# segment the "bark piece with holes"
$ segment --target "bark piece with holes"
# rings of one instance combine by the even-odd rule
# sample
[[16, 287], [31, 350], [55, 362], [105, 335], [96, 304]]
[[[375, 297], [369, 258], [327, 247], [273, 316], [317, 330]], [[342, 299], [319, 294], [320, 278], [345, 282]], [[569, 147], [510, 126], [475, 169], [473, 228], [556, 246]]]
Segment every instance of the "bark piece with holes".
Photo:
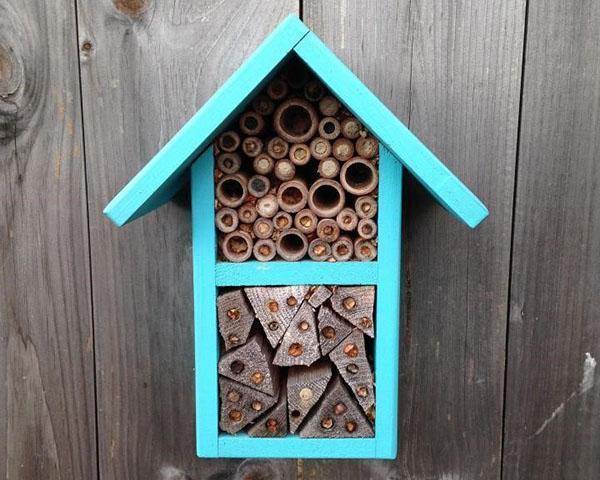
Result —
[[254, 420], [274, 405], [277, 400], [277, 395], [271, 396], [232, 380], [221, 376], [219, 379], [219, 394], [221, 402], [219, 428], [228, 433], [237, 433]]
[[309, 366], [320, 358], [320, 354], [315, 313], [308, 302], [304, 302], [290, 323], [276, 352], [273, 363], [280, 366], [291, 366], [300, 365]]
[[287, 386], [289, 425], [290, 432], [294, 434], [308, 413], [318, 401], [324, 392], [332, 376], [332, 372], [331, 363], [324, 359], [308, 367], [291, 367], [288, 372]]
[[352, 332], [352, 326], [328, 306], [326, 305], [322, 305], [319, 310], [318, 317], [318, 327], [321, 352], [324, 357], [326, 355], [346, 337]]
[[242, 345], [246, 342], [255, 317], [241, 289], [219, 295], [217, 302], [217, 308], [219, 331], [225, 343], [225, 349], [229, 350], [234, 347]]
[[250, 338], [243, 346], [225, 353], [219, 360], [218, 369], [219, 374], [225, 376], [245, 385], [269, 395], [275, 395], [279, 385], [279, 369], [273, 365], [273, 354], [262, 334], [258, 333]]
[[292, 319], [297, 313], [308, 290], [308, 286], [291, 286], [287, 287], [258, 287], [246, 288], [244, 291], [260, 323], [271, 346], [274, 347], [279, 343]]
[[370, 422], [347, 390], [340, 377], [336, 375], [325, 391], [316, 409], [308, 415], [305, 425], [299, 430], [299, 436], [305, 438], [365, 438], [374, 436], [374, 431]]
[[374, 338], [374, 318], [373, 314], [375, 295], [375, 288], [372, 286], [358, 286], [354, 287], [338, 287], [335, 291], [331, 298], [331, 303], [332, 307], [337, 313], [371, 337]]
[[373, 380], [372, 372], [366, 355], [364, 337], [363, 333], [360, 330], [356, 329], [342, 341], [330, 352], [329, 357], [336, 366], [342, 377], [349, 387], [364, 411], [368, 412], [374, 404], [375, 400]]
[[288, 427], [288, 413], [286, 388], [281, 388], [278, 402], [271, 410], [258, 419], [257, 419], [255, 424], [249, 428], [247, 433], [251, 437], [281, 437], [286, 436], [289, 430]]

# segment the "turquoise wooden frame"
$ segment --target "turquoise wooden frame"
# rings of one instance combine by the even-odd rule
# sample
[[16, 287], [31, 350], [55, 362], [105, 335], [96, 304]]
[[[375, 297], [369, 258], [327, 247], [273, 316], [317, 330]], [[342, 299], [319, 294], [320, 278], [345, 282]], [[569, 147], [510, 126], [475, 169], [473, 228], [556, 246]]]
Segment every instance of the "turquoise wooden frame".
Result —
[[[401, 202], [402, 168], [385, 146], [380, 148], [380, 172], [378, 225], [379, 235], [378, 258], [373, 262], [353, 262], [323, 263], [310, 261], [292, 262], [279, 261], [266, 263], [252, 261], [236, 264], [216, 261], [216, 233], [214, 223], [214, 187], [213, 178], [214, 160], [212, 148], [208, 148], [192, 166], [191, 177], [194, 294], [197, 456], [201, 457], [304, 458], [396, 458], [397, 434], [400, 297], [401, 247]], [[218, 432], [219, 407], [217, 366], [219, 353], [219, 337], [216, 314], [216, 294], [218, 288], [227, 286], [290, 285], [295, 284], [325, 284], [376, 285], [375, 377], [376, 381], [376, 406], [375, 437], [366, 439], [306, 439], [291, 435], [283, 438], [252, 438], [244, 434], [231, 435]]]

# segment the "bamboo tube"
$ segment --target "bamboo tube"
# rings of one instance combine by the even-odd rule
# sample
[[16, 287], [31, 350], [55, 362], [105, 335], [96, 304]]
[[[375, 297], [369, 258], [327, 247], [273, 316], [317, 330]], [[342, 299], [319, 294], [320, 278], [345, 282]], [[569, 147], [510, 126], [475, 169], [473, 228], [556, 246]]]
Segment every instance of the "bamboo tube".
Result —
[[378, 208], [377, 201], [373, 196], [368, 195], [366, 196], [362, 196], [357, 198], [355, 202], [355, 210], [359, 218], [374, 218], [377, 213]]
[[296, 229], [290, 229], [281, 233], [276, 243], [277, 252], [285, 261], [298, 261], [306, 255], [308, 248], [308, 242], [305, 235]]
[[271, 173], [274, 167], [275, 163], [273, 159], [266, 154], [261, 153], [254, 159], [253, 163], [253, 167], [256, 173], [263, 175], [267, 175]]
[[318, 172], [321, 177], [330, 179], [334, 178], [338, 175], [340, 171], [340, 167], [339, 163], [336, 159], [332, 157], [328, 157], [320, 161], [318, 168]]
[[256, 97], [252, 102], [252, 106], [255, 111], [259, 114], [263, 116], [271, 115], [273, 112], [275, 107], [274, 103], [267, 95], [261, 94]]
[[360, 135], [362, 129], [362, 125], [356, 118], [351, 116], [346, 118], [342, 120], [340, 125], [341, 133], [345, 138], [353, 140], [357, 139]]
[[222, 252], [226, 259], [232, 262], [242, 262], [248, 260], [252, 254], [253, 242], [252, 238], [246, 232], [240, 231], [235, 231], [226, 235], [223, 241], [222, 248]]
[[222, 172], [227, 175], [233, 174], [238, 172], [241, 166], [241, 157], [236, 153], [230, 153], [226, 152], [221, 154], [217, 158], [217, 168]]
[[271, 99], [276, 101], [281, 100], [287, 96], [289, 90], [288, 85], [282, 78], [276, 78], [270, 82], [266, 90], [267, 94]]
[[340, 134], [340, 124], [336, 118], [332, 117], [325, 117], [319, 122], [318, 129], [319, 135], [323, 138], [329, 140], [333, 140], [337, 138]]
[[318, 237], [310, 242], [308, 250], [308, 254], [311, 259], [315, 261], [325, 261], [331, 257], [331, 245]]
[[258, 135], [263, 129], [265, 124], [262, 115], [252, 111], [247, 111], [241, 115], [239, 122], [240, 129], [244, 134], [252, 136]]
[[266, 239], [270, 238], [274, 230], [274, 226], [272, 220], [263, 217], [259, 217], [253, 224], [253, 231], [256, 237], [260, 239]]
[[280, 104], [275, 111], [273, 120], [274, 128], [278, 135], [285, 140], [291, 143], [304, 143], [313, 137], [317, 129], [318, 123], [317, 113], [312, 105], [304, 99], [293, 98], [285, 101]]
[[319, 109], [321, 113], [325, 116], [332, 117], [336, 114], [340, 106], [338, 100], [331, 96], [324, 96], [319, 102]]
[[263, 262], [272, 260], [276, 254], [276, 247], [274, 242], [270, 239], [260, 239], [254, 244], [253, 251], [254, 257], [259, 261]]
[[341, 169], [340, 176], [340, 181], [345, 190], [350, 193], [356, 195], [365, 195], [370, 193], [377, 187], [378, 179], [377, 171], [372, 163], [359, 157], [356, 157], [344, 163]]
[[218, 143], [219, 147], [222, 151], [230, 153], [235, 151], [240, 145], [240, 138], [237, 132], [231, 130], [223, 133], [219, 136]]
[[344, 206], [345, 200], [345, 192], [339, 182], [329, 179], [318, 179], [311, 187], [309, 191], [308, 202], [309, 208], [315, 212], [319, 217], [326, 218], [334, 217], [341, 211]]
[[351, 259], [354, 252], [353, 244], [350, 238], [346, 236], [341, 236], [332, 244], [332, 254], [334, 258], [338, 261], [347, 261]]
[[378, 152], [378, 143], [376, 139], [372, 137], [362, 137], [357, 139], [355, 144], [355, 148], [357, 155], [363, 158], [370, 159], [376, 156]]
[[244, 201], [247, 195], [247, 188], [246, 183], [237, 175], [226, 175], [219, 181], [216, 187], [216, 198], [223, 206], [235, 208], [241, 205]]
[[239, 222], [238, 214], [234, 209], [227, 207], [223, 207], [215, 212], [215, 222], [218, 230], [224, 233], [230, 233], [236, 230], [238, 226]]
[[274, 171], [275, 177], [282, 181], [286, 181], [290, 180], [294, 177], [295, 173], [295, 166], [290, 160], [286, 159], [282, 159], [277, 161], [274, 167]]
[[317, 102], [323, 97], [324, 93], [324, 86], [320, 81], [316, 80], [310, 80], [304, 87], [304, 95], [306, 99], [312, 102]]
[[242, 143], [242, 149], [245, 154], [249, 157], [253, 158], [258, 156], [262, 152], [263, 148], [263, 143], [261, 139], [257, 137], [253, 136], [245, 137]]
[[319, 238], [325, 241], [330, 243], [335, 241], [339, 238], [340, 232], [340, 228], [336, 221], [330, 218], [326, 218], [319, 221], [317, 227], [317, 234]]
[[249, 202], [246, 202], [239, 207], [237, 211], [238, 216], [240, 222], [248, 224], [254, 223], [258, 215], [255, 205]]
[[316, 137], [311, 141], [310, 146], [310, 152], [312, 157], [318, 160], [321, 160], [331, 155], [331, 143], [327, 140], [320, 137]]
[[277, 197], [272, 194], [268, 194], [263, 197], [258, 199], [256, 203], [256, 208], [259, 215], [267, 218], [271, 218], [277, 213], [278, 207]]
[[377, 224], [371, 219], [363, 218], [358, 222], [357, 231], [361, 238], [367, 239], [371, 239], [375, 237], [377, 233]]
[[305, 144], [293, 144], [290, 148], [289, 153], [289, 157], [292, 162], [296, 165], [304, 165], [308, 163], [311, 157], [310, 148]]
[[294, 226], [301, 232], [305, 234], [310, 234], [316, 230], [318, 222], [318, 219], [316, 215], [312, 210], [308, 209], [303, 209], [295, 215], [294, 222]]
[[291, 215], [284, 211], [279, 211], [273, 218], [273, 223], [276, 229], [281, 230], [279, 231], [286, 230], [293, 227], [293, 220]]
[[361, 238], [357, 238], [354, 243], [354, 250], [355, 256], [358, 260], [363, 261], [371, 261], [375, 259], [377, 255], [377, 247], [373, 244], [371, 240], [366, 240]]
[[341, 210], [337, 216], [336, 221], [339, 226], [341, 230], [349, 232], [355, 230], [358, 224], [358, 217], [356, 213], [353, 209], [347, 207]]
[[281, 209], [287, 212], [294, 213], [298, 212], [306, 206], [308, 195], [307, 187], [303, 181], [294, 179], [281, 184], [278, 189], [277, 197], [278, 203]]
[[270, 181], [268, 177], [261, 175], [253, 175], [248, 181], [247, 187], [249, 194], [257, 198], [261, 198], [265, 196], [269, 192], [270, 186]]
[[345, 138], [337, 138], [333, 144], [332, 149], [332, 153], [334, 157], [340, 161], [346, 161], [350, 159], [354, 156], [354, 144], [349, 139]]
[[267, 153], [274, 159], [281, 159], [285, 157], [288, 153], [289, 149], [289, 145], [286, 141], [281, 138], [276, 136], [270, 139], [267, 145]]

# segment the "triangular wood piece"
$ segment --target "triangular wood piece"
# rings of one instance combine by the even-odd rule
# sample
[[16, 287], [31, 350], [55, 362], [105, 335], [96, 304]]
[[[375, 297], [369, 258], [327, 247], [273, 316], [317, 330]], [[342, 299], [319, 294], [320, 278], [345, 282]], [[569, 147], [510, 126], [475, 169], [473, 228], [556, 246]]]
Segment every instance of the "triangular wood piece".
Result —
[[249, 428], [247, 432], [250, 437], [279, 437], [286, 436], [288, 432], [287, 409], [287, 402], [286, 389], [282, 387], [278, 403], [268, 412], [256, 421], [256, 423]]
[[239, 431], [274, 405], [277, 400], [277, 396], [270, 396], [224, 377], [219, 377], [219, 392], [221, 401], [220, 418], [219, 426], [221, 430], [230, 433], [235, 433]]
[[355, 287], [338, 287], [331, 297], [331, 305], [336, 312], [374, 339], [374, 319], [373, 312], [374, 308], [375, 290], [374, 286], [359, 286]]
[[314, 286], [309, 289], [308, 296], [308, 301], [313, 308], [317, 308], [332, 296], [332, 291], [325, 286], [321, 285], [319, 286]]
[[239, 289], [219, 295], [217, 301], [217, 307], [219, 331], [224, 341], [226, 350], [242, 345], [246, 342], [255, 317], [254, 314], [241, 289]]
[[324, 357], [347, 336], [351, 333], [353, 327], [327, 305], [322, 305], [319, 310], [318, 315], [318, 327], [321, 353]]
[[355, 328], [352, 333], [348, 336], [336, 347], [330, 352], [329, 356], [338, 369], [342, 377], [348, 385], [363, 409], [366, 413], [374, 404], [375, 400], [372, 372], [366, 356], [364, 338], [363, 332]]
[[305, 424], [299, 432], [300, 437], [309, 438], [362, 438], [374, 436], [374, 431], [370, 422], [347, 390], [340, 378], [337, 374], [325, 391], [318, 406], [308, 417]]
[[281, 366], [289, 366], [300, 365], [309, 366], [321, 357], [320, 353], [315, 314], [311, 306], [305, 301], [290, 323], [276, 352], [273, 364]]
[[256, 287], [243, 289], [245, 292], [255, 312], [272, 347], [276, 347], [288, 327], [290, 322], [299, 309], [308, 290], [308, 286], [291, 286], [287, 287]]
[[245, 345], [224, 354], [219, 361], [218, 368], [218, 373], [243, 384], [260, 391], [268, 395], [275, 395], [278, 387], [279, 377], [279, 369], [273, 365], [273, 353], [261, 333], [257, 333], [250, 338]]
[[310, 410], [317, 402], [322, 395], [332, 375], [331, 363], [324, 359], [308, 367], [291, 367], [288, 372], [287, 386], [289, 421], [290, 432], [294, 433], [302, 422]]

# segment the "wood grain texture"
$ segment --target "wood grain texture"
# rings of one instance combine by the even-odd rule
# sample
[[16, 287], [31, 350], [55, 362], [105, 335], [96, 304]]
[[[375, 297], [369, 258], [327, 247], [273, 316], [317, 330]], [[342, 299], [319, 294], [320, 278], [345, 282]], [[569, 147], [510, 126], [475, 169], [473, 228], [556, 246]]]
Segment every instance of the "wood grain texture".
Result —
[[197, 2], [107, 1], [78, 3], [81, 45], [87, 45], [81, 64], [90, 204], [91, 249], [97, 321], [103, 326], [97, 340], [99, 450], [101, 475], [105, 478], [226, 478], [252, 475], [286, 479], [295, 467], [291, 462], [252, 462], [199, 460], [195, 458], [191, 233], [189, 202], [183, 195], [169, 205], [118, 232], [102, 215], [102, 210], [115, 192], [147, 162], [214, 92], [287, 14], [297, 12], [298, 4], [294, 1]]
[[600, 358], [600, 217], [600, 166], [598, 162], [600, 146], [600, 5], [596, 2], [529, 2], [525, 65], [511, 285], [506, 404], [504, 479], [583, 479], [600, 478], [600, 371], [596, 364]]
[[[305, 3], [305, 21], [406, 124], [490, 207], [490, 218], [478, 229], [471, 233], [440, 209], [432, 198], [410, 180], [406, 197], [404, 328], [400, 409], [400, 455], [394, 467], [371, 462], [360, 466], [361, 475], [374, 477], [419, 478], [498, 478], [500, 470], [505, 331], [512, 204], [524, 14], [524, 1], [444, 2], [414, 0], [403, 2], [328, 2], [326, 7], [319, 2]], [[308, 472], [317, 470], [331, 478], [344, 478], [357, 469], [354, 464], [303, 463]]]
[[72, 2], [57, 0], [45, 2], [8, 0], [0, 3], [0, 467], [3, 479], [46, 479], [96, 478], [94, 374], [83, 153], [74, 9]]

